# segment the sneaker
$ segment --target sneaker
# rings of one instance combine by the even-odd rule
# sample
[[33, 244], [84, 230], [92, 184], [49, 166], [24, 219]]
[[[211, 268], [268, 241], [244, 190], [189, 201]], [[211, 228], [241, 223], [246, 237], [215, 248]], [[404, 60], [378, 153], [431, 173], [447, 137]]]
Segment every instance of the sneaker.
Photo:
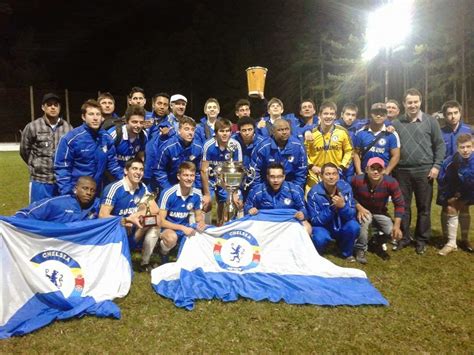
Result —
[[402, 240], [398, 241], [397, 245], [392, 248], [393, 250], [398, 251], [403, 249], [411, 245], [412, 241], [409, 239], [400, 239]]
[[355, 258], [357, 262], [363, 264], [367, 264], [366, 254], [364, 250], [359, 249], [358, 251], [357, 249], [355, 254], [356, 254]]
[[352, 263], [356, 262], [356, 261], [355, 257], [351, 255], [351, 256], [346, 257], [345, 260], [347, 262]]
[[427, 248], [426, 244], [423, 242], [418, 242], [416, 246], [416, 252], [418, 255], [422, 255], [426, 253]]
[[452, 252], [457, 250], [457, 247], [455, 246], [450, 245], [446, 244], [440, 251], [439, 249], [438, 255], [445, 256]]
[[469, 241], [467, 240], [461, 240], [458, 244], [461, 249], [467, 252], [472, 253], [474, 252], [474, 250]]

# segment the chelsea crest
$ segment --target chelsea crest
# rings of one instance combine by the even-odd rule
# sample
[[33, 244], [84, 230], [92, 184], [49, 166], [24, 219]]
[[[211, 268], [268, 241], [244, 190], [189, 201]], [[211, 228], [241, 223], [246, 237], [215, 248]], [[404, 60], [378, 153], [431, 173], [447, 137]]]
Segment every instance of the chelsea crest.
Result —
[[256, 239], [248, 232], [241, 230], [235, 230], [226, 233], [216, 238], [213, 251], [215, 260], [221, 268], [231, 271], [245, 271], [256, 267], [260, 262], [260, 247]]

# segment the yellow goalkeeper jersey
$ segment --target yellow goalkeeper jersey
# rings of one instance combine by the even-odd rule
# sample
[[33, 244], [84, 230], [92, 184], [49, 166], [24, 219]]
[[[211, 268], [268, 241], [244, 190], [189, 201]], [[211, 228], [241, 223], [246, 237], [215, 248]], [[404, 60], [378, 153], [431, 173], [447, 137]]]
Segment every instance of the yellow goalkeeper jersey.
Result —
[[[313, 137], [313, 141], [305, 141], [305, 146], [308, 157], [308, 166], [316, 166], [321, 167], [326, 163], [330, 162], [341, 168], [347, 168], [350, 166], [352, 159], [353, 149], [350, 137], [348, 131], [340, 125], [335, 125], [325, 134], [322, 133], [319, 126], [313, 129], [312, 133]], [[320, 181], [320, 177], [315, 174], [308, 168], [307, 188], [311, 188], [316, 183]]]

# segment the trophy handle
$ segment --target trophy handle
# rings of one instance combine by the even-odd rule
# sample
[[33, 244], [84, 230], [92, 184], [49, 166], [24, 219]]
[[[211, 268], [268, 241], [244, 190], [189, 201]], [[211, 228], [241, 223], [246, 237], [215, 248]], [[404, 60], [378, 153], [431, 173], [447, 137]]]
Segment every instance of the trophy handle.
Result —
[[256, 177], [256, 171], [254, 167], [250, 167], [249, 169], [245, 169], [246, 176], [244, 184], [244, 189], [247, 189], [254, 181]]

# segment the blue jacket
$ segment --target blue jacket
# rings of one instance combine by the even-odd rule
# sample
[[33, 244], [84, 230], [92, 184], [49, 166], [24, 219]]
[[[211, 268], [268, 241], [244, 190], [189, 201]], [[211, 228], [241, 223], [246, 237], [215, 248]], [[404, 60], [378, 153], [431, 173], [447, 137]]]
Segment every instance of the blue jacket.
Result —
[[114, 142], [118, 164], [123, 168], [124, 168], [127, 161], [133, 158], [140, 152], [144, 152], [146, 147], [147, 139], [147, 135], [146, 130], [139, 134], [133, 142], [129, 140], [126, 124], [121, 126], [121, 137], [117, 137], [118, 132], [117, 129], [117, 125], [111, 128], [107, 131], [111, 136]]
[[304, 143], [304, 135], [306, 131], [312, 132], [312, 130], [318, 126], [319, 122], [319, 119], [317, 115], [313, 116], [313, 124], [308, 124], [304, 122], [302, 118], [298, 118], [297, 120], [297, 124], [295, 128], [295, 134], [302, 143]]
[[196, 166], [196, 176], [195, 185], [197, 188], [201, 188], [200, 165], [203, 153], [203, 147], [198, 143], [193, 141], [190, 145], [185, 146], [183, 141], [179, 135], [175, 135], [166, 142], [162, 144], [156, 156], [156, 164], [152, 167], [153, 171], [153, 177], [162, 191], [178, 183], [177, 174], [179, 166], [182, 162], [187, 161], [193, 162]]
[[172, 126], [172, 121], [168, 115], [166, 116], [158, 116], [154, 111], [151, 116], [154, 120], [154, 122], [152, 126], [151, 126], [149, 130], [148, 135], [149, 140], [150, 140], [157, 135], [160, 135], [160, 128], [162, 128], [166, 127], [171, 129], [170, 132], [170, 136], [172, 136], [175, 132], [173, 124]]
[[97, 219], [100, 207], [99, 199], [97, 197], [88, 208], [82, 209], [75, 195], [65, 195], [51, 198], [47, 198], [33, 203], [27, 207], [20, 210], [14, 215], [16, 217], [53, 222], [64, 223], [80, 221], [92, 219]]
[[[208, 117], [205, 117], [201, 118], [200, 123], [196, 126], [195, 135], [195, 139], [197, 139], [197, 143], [203, 146], [206, 141], [215, 136], [215, 133], [213, 128], [207, 124], [208, 119], [206, 118]], [[220, 118], [219, 116], [218, 119]]]
[[261, 136], [261, 135], [254, 134], [254, 138], [253, 142], [246, 146], [243, 141], [239, 133], [236, 133], [232, 135], [233, 139], [237, 140], [242, 148], [243, 160], [243, 164], [245, 168], [249, 169], [253, 150], [256, 147], [262, 142], [266, 139]]
[[251, 160], [250, 166], [254, 168], [256, 172], [256, 176], [255, 183], [263, 182], [265, 180], [266, 170], [269, 163], [274, 162], [279, 162], [284, 166], [286, 177], [286, 181], [292, 182], [303, 188], [306, 182], [307, 170], [307, 157], [305, 149], [297, 137], [290, 136], [289, 140], [284, 148], [280, 149], [273, 138], [267, 138], [256, 147], [254, 149]]
[[304, 193], [302, 188], [290, 182], [284, 181], [280, 189], [276, 192], [266, 183], [261, 183], [253, 187], [249, 193], [245, 202], [244, 209], [246, 215], [250, 209], [254, 207], [259, 210], [266, 209], [294, 209], [303, 212], [306, 219], [308, 217], [304, 199]]
[[356, 218], [355, 200], [354, 200], [351, 186], [343, 180], [339, 180], [336, 185], [338, 193], [342, 195], [345, 201], [345, 206], [340, 209], [335, 208], [332, 204], [331, 198], [327, 194], [323, 184], [323, 181], [313, 186], [309, 192], [307, 198], [307, 204], [309, 219], [310, 223], [314, 226], [320, 226], [325, 228], [330, 231], [339, 231], [347, 222]]
[[[295, 115], [292, 113], [290, 114], [282, 115], [282, 119], [284, 119], [289, 122], [291, 130], [291, 135], [296, 137], [298, 133], [298, 128], [297, 130], [298, 124], [299, 126], [298, 120]], [[271, 130], [273, 125], [272, 124], [269, 116], [265, 116], [261, 118], [265, 121], [266, 125], [265, 127], [256, 129], [256, 132], [264, 137], [268, 137], [272, 136], [272, 134]]]
[[116, 152], [113, 139], [105, 130], [101, 129], [97, 131], [90, 129], [85, 123], [74, 129], [61, 138], [55, 157], [54, 166], [56, 181], [61, 195], [72, 193], [74, 187], [77, 181], [80, 176], [91, 176], [96, 182], [98, 191], [101, 191], [104, 172], [107, 170], [117, 179], [123, 178], [123, 170], [119, 165], [117, 161]]
[[470, 126], [460, 121], [457, 129], [454, 132], [448, 124], [442, 128], [441, 127], [442, 136], [446, 146], [446, 158], [455, 154], [457, 150], [457, 146], [456, 141], [458, 136], [462, 134], [474, 134]]
[[450, 198], [458, 194], [460, 199], [467, 202], [468, 206], [474, 204], [474, 152], [468, 159], [464, 159], [457, 152], [443, 161], [438, 177], [439, 192], [438, 195], [438, 204], [442, 205]]

